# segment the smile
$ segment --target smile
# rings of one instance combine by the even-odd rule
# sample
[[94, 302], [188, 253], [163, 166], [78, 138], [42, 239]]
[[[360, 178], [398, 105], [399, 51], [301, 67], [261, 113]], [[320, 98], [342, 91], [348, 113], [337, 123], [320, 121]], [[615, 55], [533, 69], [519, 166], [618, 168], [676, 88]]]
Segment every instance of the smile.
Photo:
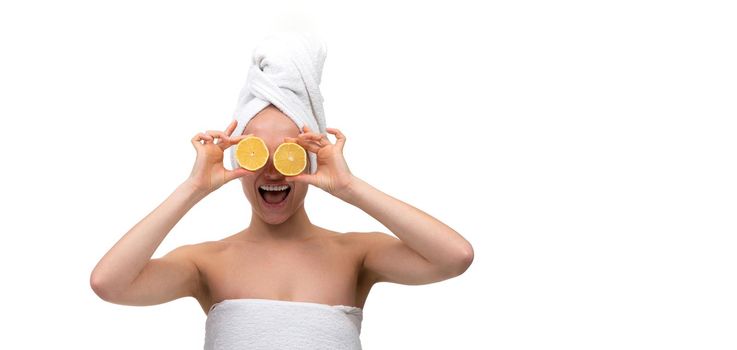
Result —
[[262, 204], [269, 208], [278, 208], [284, 205], [288, 196], [291, 191], [291, 186], [288, 184], [266, 184], [259, 186], [258, 191], [262, 201]]

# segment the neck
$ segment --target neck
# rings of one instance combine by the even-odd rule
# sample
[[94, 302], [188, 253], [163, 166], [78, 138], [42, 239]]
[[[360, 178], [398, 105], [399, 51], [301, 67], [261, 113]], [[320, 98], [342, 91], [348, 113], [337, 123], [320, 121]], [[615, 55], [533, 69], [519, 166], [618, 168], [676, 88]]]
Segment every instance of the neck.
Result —
[[264, 221], [254, 212], [252, 212], [251, 221], [246, 233], [250, 238], [261, 241], [299, 241], [311, 237], [314, 231], [314, 227], [311, 223], [307, 215], [303, 205], [301, 205], [293, 215], [283, 222], [279, 224], [271, 224]]

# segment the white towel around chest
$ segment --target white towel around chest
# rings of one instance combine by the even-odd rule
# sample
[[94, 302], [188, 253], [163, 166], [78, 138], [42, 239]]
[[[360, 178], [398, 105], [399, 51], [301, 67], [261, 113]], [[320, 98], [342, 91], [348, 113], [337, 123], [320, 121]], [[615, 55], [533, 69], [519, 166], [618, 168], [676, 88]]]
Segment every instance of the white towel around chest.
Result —
[[265, 299], [226, 299], [212, 306], [207, 317], [204, 350], [279, 349], [337, 349], [354, 350], [361, 349], [360, 336], [361, 324], [363, 316], [361, 308], [342, 305], [329, 305], [316, 303]]

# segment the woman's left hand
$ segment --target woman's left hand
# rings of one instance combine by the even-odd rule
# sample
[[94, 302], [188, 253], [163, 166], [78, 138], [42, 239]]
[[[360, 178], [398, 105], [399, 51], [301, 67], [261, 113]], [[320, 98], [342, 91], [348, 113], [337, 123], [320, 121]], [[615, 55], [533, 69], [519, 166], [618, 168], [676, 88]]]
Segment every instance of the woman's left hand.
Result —
[[347, 191], [354, 178], [348, 167], [343, 155], [343, 149], [345, 144], [346, 138], [338, 129], [332, 128], [326, 128], [327, 132], [335, 135], [336, 140], [335, 144], [328, 140], [327, 135], [323, 134], [314, 133], [306, 126], [303, 127], [304, 133], [299, 134], [297, 138], [285, 138], [285, 142], [294, 142], [305, 148], [306, 151], [317, 154], [317, 170], [315, 174], [309, 174], [309, 167], [301, 174], [285, 178], [288, 181], [302, 182], [314, 185], [335, 196], [339, 196]]

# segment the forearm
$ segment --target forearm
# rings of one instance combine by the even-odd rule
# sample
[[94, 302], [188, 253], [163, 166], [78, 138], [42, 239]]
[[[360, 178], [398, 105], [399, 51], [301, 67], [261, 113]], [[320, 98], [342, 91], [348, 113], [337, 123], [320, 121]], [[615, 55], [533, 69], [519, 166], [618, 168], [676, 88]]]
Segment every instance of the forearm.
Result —
[[473, 249], [467, 240], [447, 225], [426, 213], [375, 188], [361, 179], [353, 177], [351, 184], [337, 197], [359, 208], [380, 222], [412, 249], [433, 263], [449, 266], [457, 265], [459, 261], [467, 261], [473, 257]]
[[94, 269], [91, 276], [91, 283], [95, 286], [100, 288], [116, 290], [131, 284], [149, 261], [155, 251], [169, 232], [191, 208], [205, 196], [191, 185], [185, 181], [156, 208], [134, 226], [103, 256]]

